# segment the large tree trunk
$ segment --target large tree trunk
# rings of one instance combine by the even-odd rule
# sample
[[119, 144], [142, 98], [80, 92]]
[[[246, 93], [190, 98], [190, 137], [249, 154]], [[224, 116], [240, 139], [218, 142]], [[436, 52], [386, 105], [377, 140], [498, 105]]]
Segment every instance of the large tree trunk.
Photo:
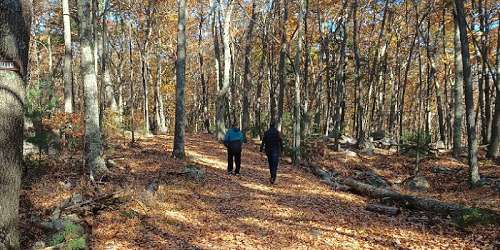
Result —
[[0, 67], [0, 190], [0, 249], [20, 249], [18, 228], [17, 230], [19, 203], [19, 195], [21, 183], [22, 165], [24, 113], [25, 81], [27, 76], [28, 54], [30, 38], [32, 10], [31, 1], [26, 0], [22, 1], [0, 1], [0, 62]]
[[185, 32], [186, 16], [186, 0], [178, 0], [178, 26], [177, 49], [176, 74], [176, 105], [175, 128], [173, 151], [173, 156], [179, 159], [183, 159], [185, 155], [184, 142], [185, 138], [185, 102], [184, 98], [185, 82], [186, 58], [186, 36]]
[[301, 150], [301, 90], [301, 63], [302, 51], [304, 36], [304, 32], [303, 28], [304, 20], [305, 2], [306, 0], [300, 0], [300, 6], [298, 18], [298, 28], [297, 45], [296, 52], [294, 60], [295, 80], [294, 103], [294, 114], [293, 137], [293, 162], [294, 166], [298, 166], [300, 162]]
[[244, 66], [243, 81], [244, 81], [243, 85], [244, 89], [243, 93], [243, 97], [242, 116], [243, 116], [242, 123], [242, 130], [245, 135], [248, 130], [250, 125], [249, 98], [251, 91], [251, 78], [250, 74], [251, 60], [250, 61], [252, 46], [252, 42], [254, 25], [256, 17], [256, 0], [253, 0], [252, 7], [252, 12], [251, 16], [247, 30], [246, 38], [246, 42], [244, 54]]
[[[500, 137], [500, 29], [497, 27], [497, 40], [496, 63], [496, 76], [495, 80], [496, 90], [496, 97], [495, 110], [492, 127], [491, 140], [488, 149], [488, 157], [492, 159], [496, 159], [499, 155]], [[500, 17], [500, 11], [497, 12], [498, 17]]]
[[62, 0], [63, 15], [64, 31], [64, 42], [65, 46], [64, 63], [63, 73], [64, 87], [64, 93], [65, 113], [73, 113], [74, 95], [73, 83], [72, 60], [72, 49], [71, 30], [71, 26], [69, 6], [68, 0]]
[[234, 4], [232, 0], [227, 3], [226, 11], [224, 15], [223, 33], [224, 55], [224, 69], [223, 82], [222, 86], [218, 92], [217, 97], [217, 112], [216, 116], [217, 122], [217, 139], [222, 140], [224, 136], [226, 128], [225, 120], [228, 110], [227, 104], [228, 100], [228, 94], [230, 86], [231, 72], [231, 34], [230, 30], [231, 26], [231, 18]]
[[92, 35], [91, 31], [92, 25], [90, 17], [91, 7], [91, 2], [88, 0], [78, 0], [78, 9], [80, 21], [80, 36], [81, 72], [84, 86], [85, 102], [85, 163], [90, 171], [90, 176], [92, 180], [105, 174], [107, 171], [102, 155], [103, 151], [102, 146], [101, 132], [99, 124], [99, 110], [97, 80], [94, 65], [94, 57], [91, 44], [92, 44]]
[[220, 114], [220, 113], [224, 107], [220, 107], [220, 102], [218, 96], [222, 88], [223, 84], [221, 73], [221, 55], [219, 37], [219, 33], [217, 27], [217, 20], [218, 20], [217, 16], [219, 12], [216, 10], [218, 5], [216, 0], [212, 0], [211, 5], [211, 16], [212, 14], [211, 31], [214, 42], [214, 53], [216, 81], [217, 96], [216, 103], [216, 129], [215, 129], [218, 139], [222, 139], [225, 131], [225, 127], [220, 127], [224, 125], [219, 123], [219, 119], [224, 119], [224, 114]]
[[463, 67], [463, 73], [465, 88], [466, 117], [467, 125], [468, 148], [469, 180], [471, 185], [477, 185], [480, 179], [478, 168], [477, 155], [478, 148], [476, 134], [476, 126], [474, 106], [473, 84], [472, 79], [469, 55], [468, 40], [466, 30], [467, 25], [464, 11], [463, 0], [454, 0], [455, 6], [455, 21], [457, 24], [460, 31], [461, 50]]
[[460, 157], [462, 144], [461, 142], [462, 138], [462, 121], [464, 112], [463, 101], [463, 71], [461, 50], [460, 39], [460, 31], [457, 24], [455, 24], [454, 33], [454, 50], [455, 72], [455, 82], [453, 88], [453, 97], [454, 103], [453, 110], [454, 114], [453, 131], [453, 153], [454, 157], [458, 159]]

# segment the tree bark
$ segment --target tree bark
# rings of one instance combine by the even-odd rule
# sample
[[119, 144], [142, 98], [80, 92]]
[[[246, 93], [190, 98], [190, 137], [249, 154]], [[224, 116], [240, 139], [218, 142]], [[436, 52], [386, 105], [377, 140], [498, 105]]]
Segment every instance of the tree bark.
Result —
[[108, 24], [107, 26], [108, 17], [109, 1], [107, 0], [104, 3], [101, 20], [102, 24], [102, 54], [101, 69], [103, 76], [102, 84], [104, 84], [105, 90], [105, 98], [106, 102], [105, 108], [110, 108], [110, 109], [114, 116], [116, 116], [118, 112], [118, 107], [117, 102], [115, 96], [110, 70], [110, 60], [113, 59], [109, 57], [108, 31]]
[[305, 0], [300, 0], [299, 12], [298, 17], [298, 28], [297, 45], [294, 62], [295, 78], [294, 105], [294, 115], [293, 138], [293, 162], [294, 166], [298, 166], [300, 162], [301, 152], [301, 91], [301, 63], [302, 51], [304, 36], [304, 32], [303, 27], [304, 23], [305, 11]]
[[65, 113], [73, 113], [74, 93], [73, 83], [72, 60], [72, 45], [71, 28], [71, 24], [69, 6], [68, 0], [62, 0], [63, 15], [64, 31], [64, 42], [65, 46], [64, 63], [63, 73], [64, 89], [64, 93]]
[[78, 0], [78, 9], [80, 21], [80, 36], [81, 72], [84, 86], [85, 102], [85, 148], [84, 152], [85, 156], [85, 165], [89, 168], [91, 181], [104, 175], [108, 171], [102, 156], [103, 151], [102, 146], [101, 132], [99, 124], [99, 110], [97, 81], [97, 77], [95, 71], [94, 57], [91, 44], [92, 44], [92, 35], [91, 31], [92, 25], [90, 17], [91, 7], [91, 2], [88, 0]]
[[185, 31], [186, 17], [186, 0], [178, 0], [178, 26], [177, 49], [176, 72], [176, 106], [175, 129], [173, 151], [173, 156], [179, 159], [183, 159], [185, 155], [184, 142], [185, 138], [185, 101], [184, 97], [185, 83], [186, 57], [186, 35]]
[[477, 156], [478, 148], [476, 134], [476, 126], [474, 106], [473, 84], [472, 80], [470, 59], [466, 29], [467, 26], [464, 11], [463, 0], [454, 0], [456, 13], [455, 17], [455, 21], [457, 24], [460, 31], [461, 50], [463, 67], [463, 73], [465, 88], [466, 117], [467, 125], [468, 148], [469, 180], [470, 184], [474, 186], [477, 185], [480, 179], [478, 167]]
[[274, 117], [278, 130], [281, 131], [282, 127], [282, 119], [284, 107], [284, 100], [286, 80], [286, 54], [288, 49], [287, 36], [287, 29], [286, 29], [288, 21], [288, 0], [282, 0], [283, 4], [283, 12], [282, 19], [280, 25], [280, 32], [281, 36], [280, 47], [280, 53], [278, 71], [278, 86], [279, 90], [278, 99], [278, 104], [276, 117]]
[[242, 118], [242, 131], [245, 135], [247, 133], [250, 125], [249, 97], [251, 94], [251, 78], [250, 74], [251, 60], [250, 60], [252, 48], [252, 44], [253, 32], [256, 16], [256, 0], [253, 0], [252, 5], [252, 12], [247, 29], [246, 40], [244, 55], [244, 59], [243, 88], [244, 88], [243, 95]]
[[460, 157], [462, 145], [462, 123], [464, 111], [463, 102], [463, 71], [461, 50], [460, 39], [460, 29], [458, 28], [458, 24], [455, 24], [454, 33], [454, 50], [455, 72], [455, 82], [453, 88], [453, 97], [454, 103], [453, 110], [454, 114], [453, 131], [453, 154], [455, 158], [459, 159]]
[[[132, 20], [129, 20], [128, 25], [128, 34], [127, 38], [128, 42], [128, 53], [129, 59], [128, 64], [129, 76], [130, 94], [129, 98], [130, 98], [129, 102], [130, 108], [130, 118], [131, 142], [134, 143], [135, 141], [135, 123], [134, 119], [135, 113], [135, 99], [134, 80], [133, 57], [133, 53], [132, 26]], [[129, 5], [131, 4], [131, 0], [128, 1]]]
[[217, 122], [217, 139], [222, 140], [224, 136], [226, 128], [225, 120], [228, 110], [227, 104], [228, 100], [228, 94], [230, 86], [231, 72], [231, 35], [230, 31], [231, 25], [231, 18], [234, 4], [232, 0], [229, 0], [226, 7], [226, 11], [224, 15], [224, 23], [223, 28], [224, 32], [223, 36], [224, 52], [224, 68], [223, 83], [221, 88], [218, 92], [217, 97], [217, 112], [216, 116]]
[[[496, 92], [496, 99], [494, 116], [492, 126], [491, 140], [488, 149], [488, 157], [492, 159], [496, 159], [499, 155], [500, 139], [500, 39], [497, 39], [496, 62], [496, 76], [495, 80]], [[497, 37], [500, 38], [500, 29], [497, 27]], [[499, 18], [500, 18], [500, 11], [496, 11]]]
[[23, 153], [24, 102], [30, 40], [32, 9], [32, 2], [28, 0], [18, 0], [14, 1], [0, 1], [0, 60], [4, 67], [17, 69], [9, 70], [0, 69], [0, 146], [0, 182], [0, 249], [20, 249], [18, 226], [19, 195], [21, 184]]

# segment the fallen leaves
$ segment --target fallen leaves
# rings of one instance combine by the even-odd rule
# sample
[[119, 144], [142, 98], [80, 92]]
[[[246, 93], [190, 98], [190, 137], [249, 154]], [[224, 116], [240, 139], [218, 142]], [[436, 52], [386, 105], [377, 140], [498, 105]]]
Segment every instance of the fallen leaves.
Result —
[[[406, 249], [487, 248], [494, 245], [495, 228], [478, 226], [465, 233], [440, 220], [416, 221], [414, 215], [404, 210], [398, 217], [388, 217], [363, 210], [369, 199], [349, 193], [333, 191], [311, 174], [287, 164], [280, 165], [277, 185], [268, 185], [269, 172], [265, 158], [259, 153], [256, 144], [244, 145], [242, 164], [242, 177], [226, 176], [226, 153], [224, 148], [208, 135], [189, 135], [186, 143], [189, 160], [204, 170], [205, 179], [196, 181], [189, 177], [167, 174], [173, 172], [182, 172], [188, 163], [169, 158], [173, 137], [163, 136], [142, 139], [135, 147], [124, 146], [128, 143], [120, 138], [113, 138], [110, 147], [108, 154], [119, 167], [114, 168], [109, 183], [103, 185], [103, 190], [123, 189], [131, 195], [131, 200], [114, 210], [107, 210], [86, 219], [90, 226], [89, 239], [92, 249], [315, 249]], [[69, 169], [53, 170], [40, 179], [43, 183], [33, 180], [32, 189], [25, 189], [25, 199], [34, 203], [33, 211], [48, 210], [71, 193], [57, 182], [75, 170]], [[387, 155], [391, 161], [383, 163], [377, 174], [390, 175], [404, 174], [405, 159]], [[352, 172], [352, 167], [325, 156], [324, 165], [335, 169], [343, 175]], [[152, 180], [158, 183], [158, 190], [150, 197], [144, 198], [145, 189]], [[370, 160], [374, 166], [356, 166], [370, 169], [383, 161], [375, 156]], [[23, 224], [30, 224], [24, 215]], [[24, 244], [29, 244], [30, 240], [24, 238]], [[79, 189], [80, 180], [73, 189]], [[391, 162], [396, 162], [396, 170]], [[53, 185], [58, 186], [55, 193]]]

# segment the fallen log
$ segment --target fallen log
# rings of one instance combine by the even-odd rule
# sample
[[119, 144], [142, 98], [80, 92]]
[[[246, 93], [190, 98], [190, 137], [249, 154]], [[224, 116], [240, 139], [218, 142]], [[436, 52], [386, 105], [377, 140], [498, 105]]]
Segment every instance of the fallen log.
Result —
[[380, 199], [386, 202], [392, 203], [408, 209], [426, 211], [439, 214], [446, 217], [451, 216], [460, 226], [465, 226], [478, 223], [485, 224], [495, 224], [500, 225], [500, 214], [496, 211], [489, 209], [463, 206], [463, 205], [439, 201], [434, 199], [402, 194], [385, 188], [380, 188], [354, 180], [353, 178], [343, 178], [335, 172], [332, 172], [312, 163], [305, 163], [303, 165], [307, 171], [312, 173], [336, 190], [347, 191], [374, 198]]
[[481, 208], [477, 208], [469, 207], [458, 204], [442, 202], [434, 199], [420, 197], [402, 194], [391, 190], [375, 187], [355, 180], [351, 178], [346, 178], [342, 180], [343, 184], [349, 186], [353, 192], [373, 198], [381, 199], [395, 203], [403, 207], [410, 209], [426, 211], [440, 214], [446, 216], [450, 216], [465, 224], [472, 223], [476, 223], [475, 221], [482, 223], [489, 223], [500, 224], [500, 214], [493, 210]]
[[110, 194], [106, 194], [92, 199], [84, 200], [75, 204], [69, 204], [61, 206], [61, 210], [67, 213], [72, 212], [78, 213], [95, 212], [105, 209], [109, 207], [115, 206], [125, 202], [129, 197], [119, 193], [112, 193]]
[[365, 209], [368, 211], [387, 215], [394, 216], [398, 215], [400, 213], [400, 209], [396, 207], [387, 206], [379, 204], [368, 204], [368, 205]]

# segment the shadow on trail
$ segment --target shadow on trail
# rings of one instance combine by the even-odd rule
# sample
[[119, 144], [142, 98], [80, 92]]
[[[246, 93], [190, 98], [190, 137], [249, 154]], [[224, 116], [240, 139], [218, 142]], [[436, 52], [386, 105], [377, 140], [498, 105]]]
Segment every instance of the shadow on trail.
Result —
[[[128, 166], [115, 174], [117, 180], [133, 183], [136, 187], [143, 188], [149, 181], [156, 180], [166, 189], [156, 197], [156, 206], [149, 213], [141, 214], [140, 222], [136, 222], [137, 231], [147, 236], [135, 238], [134, 242], [140, 245], [145, 244], [148, 248], [219, 249], [252, 248], [305, 248], [312, 247], [321, 249], [342, 248], [401, 248], [422, 245], [430, 247], [434, 245], [435, 236], [439, 236], [443, 240], [463, 238], [447, 226], [442, 226], [441, 234], [428, 238], [424, 237], [432, 226], [424, 225], [413, 225], [407, 221], [409, 215], [404, 213], [398, 217], [388, 217], [365, 211], [366, 199], [351, 194], [333, 191], [314, 176], [288, 164], [281, 164], [276, 185], [268, 185], [269, 173], [265, 157], [258, 153], [258, 146], [250, 143], [244, 146], [242, 158], [242, 177], [228, 176], [226, 172], [226, 151], [223, 145], [217, 143], [215, 139], [206, 135], [189, 135], [186, 144], [188, 160], [201, 167], [205, 172], [205, 181], [201, 183], [194, 182], [188, 178], [169, 175], [171, 171], [181, 171], [187, 163], [170, 158], [172, 138], [167, 136], [154, 137], [142, 142], [137, 147], [113, 151], [113, 156], [119, 163]], [[415, 238], [426, 238], [416, 242]]]

